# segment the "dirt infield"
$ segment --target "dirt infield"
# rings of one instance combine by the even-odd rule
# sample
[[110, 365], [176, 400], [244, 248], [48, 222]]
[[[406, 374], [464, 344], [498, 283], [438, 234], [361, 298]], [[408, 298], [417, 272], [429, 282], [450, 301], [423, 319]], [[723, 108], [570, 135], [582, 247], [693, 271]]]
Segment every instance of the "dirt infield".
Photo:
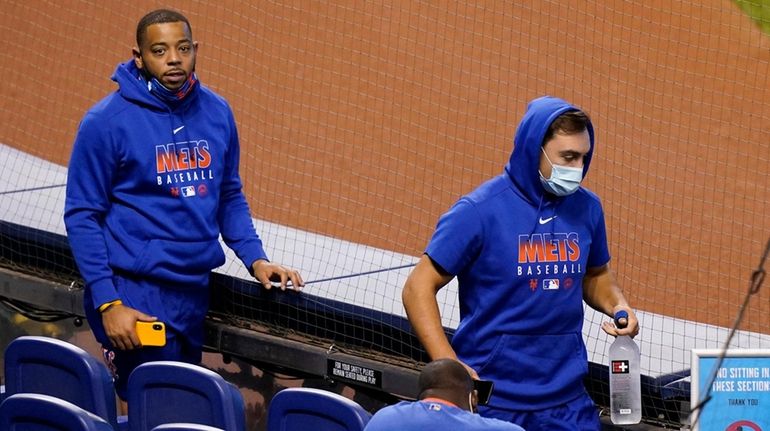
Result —
[[[770, 40], [735, 6], [726, 0], [646, 1], [578, 1], [579, 8], [556, 1], [533, 1], [526, 5], [466, 2], [302, 2], [170, 1], [190, 17], [200, 47], [198, 69], [203, 82], [224, 95], [234, 107], [242, 139], [242, 174], [255, 217], [306, 230], [413, 255], [421, 253], [439, 215], [460, 195], [501, 170], [512, 148], [512, 136], [528, 100], [545, 93], [563, 97], [585, 108], [593, 116], [599, 144], [587, 185], [602, 197], [606, 211], [615, 271], [636, 308], [723, 326], [730, 325], [770, 231], [770, 126]], [[108, 78], [117, 63], [129, 57], [135, 22], [157, 2], [77, 1], [4, 1], [0, 15], [0, 142], [66, 166], [77, 125], [85, 110], [114, 87]], [[770, 333], [770, 294], [766, 287], [754, 302], [745, 329]]]

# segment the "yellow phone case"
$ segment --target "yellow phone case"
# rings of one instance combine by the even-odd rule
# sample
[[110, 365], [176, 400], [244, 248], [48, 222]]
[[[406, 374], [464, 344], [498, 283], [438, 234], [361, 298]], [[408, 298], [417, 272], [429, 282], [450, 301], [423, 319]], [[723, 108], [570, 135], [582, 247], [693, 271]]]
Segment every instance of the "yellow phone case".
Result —
[[165, 326], [163, 322], [148, 322], [136, 321], [136, 331], [142, 346], [164, 346], [166, 342], [165, 330]]

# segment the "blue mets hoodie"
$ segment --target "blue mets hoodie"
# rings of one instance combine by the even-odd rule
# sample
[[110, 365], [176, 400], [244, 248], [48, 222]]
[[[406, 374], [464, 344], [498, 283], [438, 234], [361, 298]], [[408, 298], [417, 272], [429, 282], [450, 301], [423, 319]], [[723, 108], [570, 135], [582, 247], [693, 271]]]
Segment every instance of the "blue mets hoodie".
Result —
[[[587, 355], [582, 336], [583, 313], [582, 282], [587, 268], [605, 265], [609, 260], [603, 211], [598, 197], [583, 187], [566, 197], [558, 197], [546, 192], [541, 183], [538, 170], [542, 143], [548, 127], [560, 114], [577, 108], [558, 98], [542, 97], [531, 102], [516, 132], [513, 151], [503, 173], [483, 184], [460, 200], [441, 217], [425, 252], [436, 264], [458, 278], [461, 321], [452, 339], [452, 344], [459, 358], [476, 370], [481, 378], [494, 380], [495, 386], [490, 406], [512, 410], [533, 410], [552, 407], [573, 399], [585, 392], [582, 380], [587, 372]], [[591, 148], [584, 163], [584, 177], [588, 170], [594, 147], [593, 127], [589, 125]]]
[[239, 175], [239, 140], [232, 112], [225, 100], [202, 85], [197, 85], [180, 101], [166, 102], [152, 93], [132, 60], [118, 66], [112, 78], [119, 85], [119, 89], [92, 107], [82, 120], [75, 141], [69, 165], [64, 219], [70, 244], [94, 307], [118, 298], [112, 275], [119, 273], [156, 281], [161, 285], [207, 287], [210, 270], [223, 264], [225, 259], [218, 241], [219, 234], [249, 269], [254, 260], [267, 257], [254, 229]]

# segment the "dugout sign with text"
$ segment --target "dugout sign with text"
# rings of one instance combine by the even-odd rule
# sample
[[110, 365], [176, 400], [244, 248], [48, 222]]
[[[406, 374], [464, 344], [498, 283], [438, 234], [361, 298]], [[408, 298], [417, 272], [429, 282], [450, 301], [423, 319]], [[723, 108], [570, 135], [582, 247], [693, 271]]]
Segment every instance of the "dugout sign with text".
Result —
[[339, 379], [346, 380], [353, 383], [369, 385], [378, 388], [382, 389], [382, 371], [351, 363], [333, 359], [327, 359], [327, 377], [334, 379]]
[[716, 349], [694, 349], [692, 353], [691, 376], [691, 407], [696, 407], [707, 394], [712, 398], [702, 408], [692, 430], [703, 431], [770, 431], [770, 349], [732, 349], [727, 351], [725, 358], [716, 373], [716, 377], [710, 387], [706, 387], [717, 363], [721, 351]]

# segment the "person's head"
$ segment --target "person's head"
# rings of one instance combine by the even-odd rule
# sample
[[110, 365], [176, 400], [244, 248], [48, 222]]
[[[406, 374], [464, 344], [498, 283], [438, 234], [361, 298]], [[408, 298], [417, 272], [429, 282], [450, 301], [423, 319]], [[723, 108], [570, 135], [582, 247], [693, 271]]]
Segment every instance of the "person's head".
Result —
[[[508, 162], [505, 167], [506, 172], [523, 196], [537, 207], [544, 197], [563, 196], [577, 190], [583, 178], [589, 170], [595, 145], [593, 126], [589, 117], [578, 107], [560, 98], [551, 96], [542, 96], [532, 100], [527, 104], [527, 109], [518, 126], [514, 138], [514, 147]], [[561, 181], [566, 171], [567, 181]]]
[[549, 126], [544, 137], [539, 162], [539, 171], [544, 188], [555, 195], [562, 196], [570, 194], [577, 190], [583, 178], [585, 161], [591, 149], [591, 139], [589, 133], [590, 118], [583, 111], [577, 110], [572, 110], [559, 115]]
[[166, 9], [158, 9], [147, 14], [138, 22], [136, 32], [136, 40], [137, 46], [133, 48], [134, 61], [137, 68], [141, 70], [147, 78], [155, 78], [165, 87], [170, 90], [175, 90], [181, 87], [190, 77], [195, 70], [196, 54], [198, 44], [193, 40], [191, 27], [189, 22], [185, 16], [178, 12]]
[[464, 366], [458, 361], [451, 359], [440, 359], [428, 363], [423, 369], [419, 377], [419, 399], [423, 399], [431, 397], [439, 398], [450, 402], [466, 410], [473, 412], [477, 402], [477, 396], [474, 390], [473, 380]]

